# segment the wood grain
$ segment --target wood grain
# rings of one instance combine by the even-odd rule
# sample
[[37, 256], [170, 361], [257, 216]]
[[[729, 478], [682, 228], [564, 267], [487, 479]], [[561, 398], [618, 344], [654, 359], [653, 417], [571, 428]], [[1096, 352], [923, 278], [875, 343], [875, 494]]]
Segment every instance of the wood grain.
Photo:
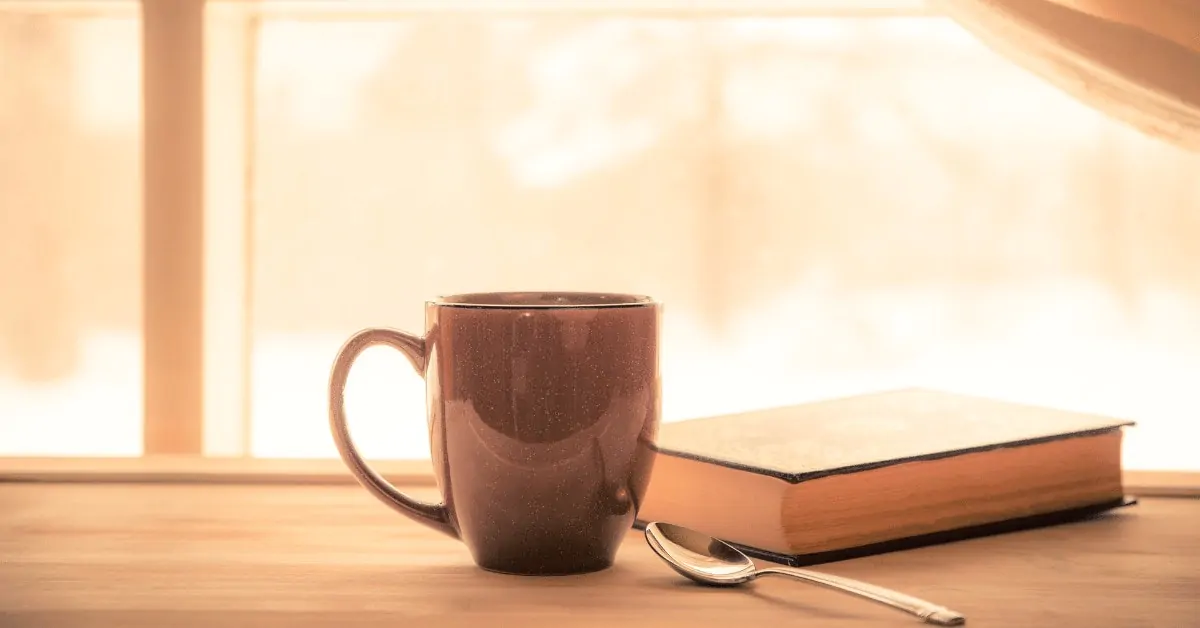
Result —
[[[549, 626], [574, 625], [735, 626], [739, 625], [918, 626], [919, 622], [889, 609], [833, 592], [784, 580], [764, 579], [743, 590], [710, 590], [686, 583], [657, 560], [637, 532], [631, 532], [612, 570], [575, 577], [526, 578], [489, 574], [474, 567], [463, 545], [403, 520], [355, 486], [63, 484], [0, 483], [0, 626]], [[1198, 626], [1200, 618], [1200, 499], [1144, 499], [1140, 505], [1079, 523], [825, 565], [824, 571], [858, 578], [930, 599], [967, 614], [969, 626]]]

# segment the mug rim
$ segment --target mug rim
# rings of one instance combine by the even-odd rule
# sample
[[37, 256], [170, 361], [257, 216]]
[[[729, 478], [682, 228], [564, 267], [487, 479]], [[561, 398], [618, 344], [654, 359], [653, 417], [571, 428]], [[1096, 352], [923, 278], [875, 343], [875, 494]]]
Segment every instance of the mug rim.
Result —
[[542, 310], [565, 309], [598, 309], [647, 307], [659, 305], [658, 301], [649, 296], [629, 293], [575, 291], [504, 291], [460, 293], [439, 296], [426, 302], [441, 307], [494, 309], [531, 309]]

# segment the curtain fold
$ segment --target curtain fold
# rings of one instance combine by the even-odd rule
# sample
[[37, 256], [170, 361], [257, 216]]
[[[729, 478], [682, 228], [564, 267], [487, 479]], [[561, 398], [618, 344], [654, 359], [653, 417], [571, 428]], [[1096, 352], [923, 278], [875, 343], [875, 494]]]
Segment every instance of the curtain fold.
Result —
[[1200, 0], [930, 0], [930, 6], [956, 21], [995, 51], [1038, 75], [1079, 100], [1150, 135], [1200, 153]]

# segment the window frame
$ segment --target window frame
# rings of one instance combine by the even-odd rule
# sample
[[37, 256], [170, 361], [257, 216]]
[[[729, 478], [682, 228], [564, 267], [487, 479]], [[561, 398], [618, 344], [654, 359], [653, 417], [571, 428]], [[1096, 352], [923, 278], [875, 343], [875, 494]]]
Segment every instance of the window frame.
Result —
[[[340, 459], [267, 459], [250, 457], [250, 382], [253, 182], [256, 40], [261, 19], [323, 20], [369, 20], [443, 12], [677, 17], [684, 16], [828, 17], [929, 15], [923, 0], [582, 0], [552, 1], [522, 0], [177, 0], [171, 1], [113, 0], [0, 0], [0, 10], [91, 16], [112, 16], [140, 12], [142, 49], [143, 287], [143, 454], [139, 457], [0, 457], [0, 481], [352, 483]], [[1142, 495], [1200, 495], [1200, 472], [1126, 470], [1125, 483], [1131, 492]], [[394, 460], [377, 463], [384, 476], [409, 485], [433, 485], [432, 470], [427, 461]], [[221, 233], [222, 247], [207, 246], [205, 234]]]

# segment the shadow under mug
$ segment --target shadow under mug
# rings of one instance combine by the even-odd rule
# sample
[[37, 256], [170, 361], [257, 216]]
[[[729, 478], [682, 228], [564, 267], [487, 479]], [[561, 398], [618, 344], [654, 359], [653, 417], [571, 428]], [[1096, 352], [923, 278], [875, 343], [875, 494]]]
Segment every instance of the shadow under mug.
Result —
[[[340, 350], [332, 368], [329, 407], [331, 428], [339, 453], [357, 480], [380, 500], [406, 516], [463, 541], [479, 568], [521, 575], [555, 575], [591, 572], [611, 567], [618, 547], [633, 523], [650, 478], [661, 411], [659, 361], [660, 304], [645, 296], [574, 292], [505, 292], [454, 295], [427, 302], [425, 336], [384, 328], [365, 329], [352, 336]], [[351, 364], [368, 346], [386, 345], [401, 351], [425, 379], [432, 464], [443, 503], [427, 503], [408, 497], [370, 468], [353, 445], [345, 419], [344, 392]]]

